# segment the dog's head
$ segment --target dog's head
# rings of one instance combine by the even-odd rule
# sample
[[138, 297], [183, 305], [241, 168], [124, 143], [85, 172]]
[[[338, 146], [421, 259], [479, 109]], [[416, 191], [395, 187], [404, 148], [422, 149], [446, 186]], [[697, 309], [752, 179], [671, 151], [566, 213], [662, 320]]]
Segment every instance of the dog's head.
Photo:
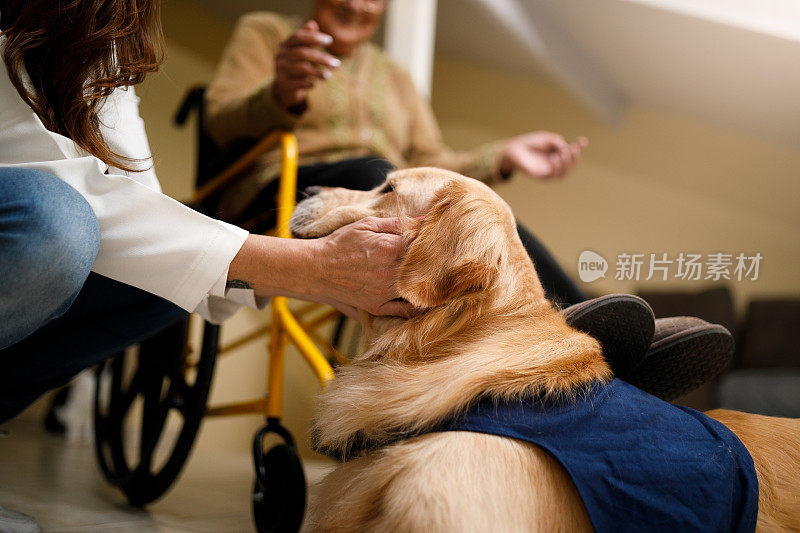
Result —
[[[501, 288], [510, 289], [509, 282], [519, 274], [519, 260], [532, 271], [532, 266], [519, 241], [513, 216], [509, 207], [498, 195], [483, 183], [446, 170], [431, 168], [418, 168], [392, 172], [381, 186], [369, 191], [356, 191], [338, 188], [315, 188], [314, 195], [299, 203], [291, 221], [291, 232], [298, 237], [317, 237], [326, 235], [345, 225], [369, 216], [386, 217], [404, 216], [413, 218], [404, 233], [409, 247], [399, 270], [397, 283], [399, 295], [419, 309], [432, 308], [466, 295], [483, 293]], [[529, 276], [526, 281], [543, 296], [538, 280]]]
[[567, 394], [592, 380], [608, 378], [610, 371], [595, 340], [567, 326], [563, 317], [546, 299], [532, 263], [520, 241], [511, 209], [498, 195], [482, 183], [449, 171], [427, 168], [393, 171], [382, 186], [366, 192], [321, 187], [299, 204], [290, 224], [295, 236], [317, 238], [364, 217], [410, 217], [405, 234], [409, 246], [398, 272], [398, 294], [424, 311], [410, 320], [367, 317], [364, 324], [368, 350], [343, 367], [322, 395], [320, 409], [314, 425], [315, 442], [335, 454], [354, 448], [357, 442], [385, 442], [404, 432], [415, 433], [455, 414], [482, 396], [509, 398], [530, 394]]

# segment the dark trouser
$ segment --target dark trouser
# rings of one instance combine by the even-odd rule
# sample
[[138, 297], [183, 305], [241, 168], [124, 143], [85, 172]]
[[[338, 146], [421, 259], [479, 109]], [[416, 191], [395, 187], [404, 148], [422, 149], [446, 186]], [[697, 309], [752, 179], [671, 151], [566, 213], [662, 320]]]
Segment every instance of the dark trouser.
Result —
[[185, 311], [162, 299], [140, 290], [90, 272], [99, 244], [99, 234], [94, 214], [82, 196], [60, 179], [41, 172], [14, 168], [0, 168], [0, 269], [4, 276], [0, 294], [0, 424], [16, 415], [47, 390], [64, 384], [83, 369], [90, 367], [168, 326], [186, 315]]
[[548, 299], [562, 308], [587, 300], [587, 296], [567, 274], [560, 266], [545, 246], [531, 233], [524, 227], [518, 223], [517, 227], [518, 233], [526, 250], [533, 261], [538, 275]]
[[[343, 187], [356, 190], [369, 190], [384, 182], [387, 174], [395, 169], [390, 163], [382, 159], [374, 157], [366, 157], [334, 163], [323, 163], [301, 167], [298, 171], [298, 200], [302, 198], [302, 191], [307, 187], [313, 185], [336, 187]], [[548, 299], [561, 306], [565, 307], [589, 299], [559, 265], [544, 245], [524, 227], [518, 224], [517, 228], [523, 244], [532, 259]], [[273, 213], [275, 207], [274, 200], [277, 191], [278, 183], [276, 179], [264, 189], [257, 199], [246, 211], [246, 217], [250, 220], [260, 220], [260, 225], [255, 226], [253, 231], [262, 232], [272, 226], [272, 220], [265, 217]]]
[[62, 316], [54, 319], [22, 341], [0, 351], [0, 422], [10, 419], [47, 391], [65, 384], [78, 373], [115, 355], [128, 347], [148, 338], [185, 317], [187, 313], [173, 304], [149, 293], [96, 274], [91, 273], [74, 302]]
[[[311, 185], [334, 187], [343, 187], [355, 190], [368, 190], [384, 182], [388, 173], [395, 169], [387, 160], [373, 157], [364, 158], [352, 159], [334, 163], [321, 163], [298, 168], [297, 183], [297, 201], [301, 200], [303, 196], [303, 190]], [[230, 221], [245, 228], [254, 233], [265, 233], [275, 226], [276, 218], [276, 206], [275, 199], [278, 193], [279, 179], [274, 179], [259, 194], [255, 200], [247, 207], [239, 218]]]

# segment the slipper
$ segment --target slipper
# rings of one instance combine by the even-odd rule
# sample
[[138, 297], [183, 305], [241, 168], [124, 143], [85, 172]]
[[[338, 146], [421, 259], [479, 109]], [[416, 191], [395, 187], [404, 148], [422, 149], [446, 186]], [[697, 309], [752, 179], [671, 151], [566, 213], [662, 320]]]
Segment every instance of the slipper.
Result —
[[570, 306], [562, 311], [567, 323], [572, 327], [590, 335], [599, 341], [603, 350], [603, 354], [617, 377], [625, 380], [635, 368], [639, 367], [653, 340], [655, 320], [652, 308], [641, 298], [626, 294], [610, 294]]
[[652, 345], [638, 366], [623, 379], [643, 390], [666, 401], [671, 401], [695, 389], [720, 374], [732, 360], [734, 352], [734, 339], [726, 328], [717, 324], [711, 324], [696, 317], [670, 317], [656, 320]]

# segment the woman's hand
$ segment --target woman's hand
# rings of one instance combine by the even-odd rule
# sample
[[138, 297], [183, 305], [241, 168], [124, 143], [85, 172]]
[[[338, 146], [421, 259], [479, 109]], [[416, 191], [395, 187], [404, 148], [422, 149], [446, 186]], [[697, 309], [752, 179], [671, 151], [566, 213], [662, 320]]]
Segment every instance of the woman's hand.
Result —
[[257, 296], [269, 297], [279, 295], [330, 304], [352, 317], [358, 319], [357, 309], [362, 309], [371, 314], [407, 317], [411, 316], [412, 306], [406, 302], [396, 300], [399, 296], [395, 284], [398, 267], [405, 253], [402, 231], [406, 221], [400, 218], [382, 218], [368, 217], [343, 227], [325, 237], [314, 239], [285, 239], [256, 235], [250, 235], [229, 267], [228, 280], [231, 285], [253, 289]]
[[399, 296], [395, 285], [398, 267], [405, 253], [405, 247], [402, 236], [404, 221], [400, 218], [383, 218], [369, 217], [343, 227], [326, 237], [319, 239], [321, 247], [320, 258], [325, 288], [330, 298], [356, 308], [362, 309], [373, 315], [410, 316], [411, 308], [409, 303], [396, 300]]
[[320, 49], [331, 44], [333, 40], [330, 35], [320, 32], [317, 23], [313, 20], [307, 22], [281, 43], [276, 54], [275, 63], [275, 77], [272, 88], [273, 97], [278, 105], [285, 110], [289, 110], [304, 103], [308, 92], [317, 81], [329, 79], [331, 75], [330, 69], [338, 68], [341, 63], [339, 59]]
[[588, 144], [588, 140], [584, 137], [579, 137], [574, 143], [567, 143], [561, 135], [545, 131], [539, 131], [518, 136], [511, 139], [500, 154], [500, 171], [504, 174], [508, 174], [514, 170], [520, 170], [535, 178], [544, 179], [554, 177], [562, 177], [572, 169], [580, 157], [582, 151]]

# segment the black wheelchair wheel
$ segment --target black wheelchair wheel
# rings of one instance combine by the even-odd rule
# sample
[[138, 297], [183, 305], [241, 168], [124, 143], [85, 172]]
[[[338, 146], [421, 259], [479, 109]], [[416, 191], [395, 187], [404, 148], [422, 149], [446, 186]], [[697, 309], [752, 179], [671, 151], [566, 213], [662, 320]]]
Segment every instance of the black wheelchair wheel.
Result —
[[95, 450], [101, 471], [109, 482], [122, 490], [131, 504], [141, 506], [161, 497], [176, 479], [187, 459], [204, 414], [216, 358], [219, 333], [219, 327], [204, 323], [200, 356], [196, 364], [188, 366], [184, 354], [189, 317], [140, 344], [138, 354], [121, 354], [99, 368], [95, 401]]
[[[255, 435], [254, 444], [255, 481], [252, 496], [254, 522], [259, 533], [298, 532], [302, 524], [306, 503], [306, 482], [301, 462], [297, 454], [293, 440], [287, 430], [275, 421], [271, 421]], [[264, 455], [264, 438], [271, 433], [278, 435], [284, 442], [273, 446]]]

